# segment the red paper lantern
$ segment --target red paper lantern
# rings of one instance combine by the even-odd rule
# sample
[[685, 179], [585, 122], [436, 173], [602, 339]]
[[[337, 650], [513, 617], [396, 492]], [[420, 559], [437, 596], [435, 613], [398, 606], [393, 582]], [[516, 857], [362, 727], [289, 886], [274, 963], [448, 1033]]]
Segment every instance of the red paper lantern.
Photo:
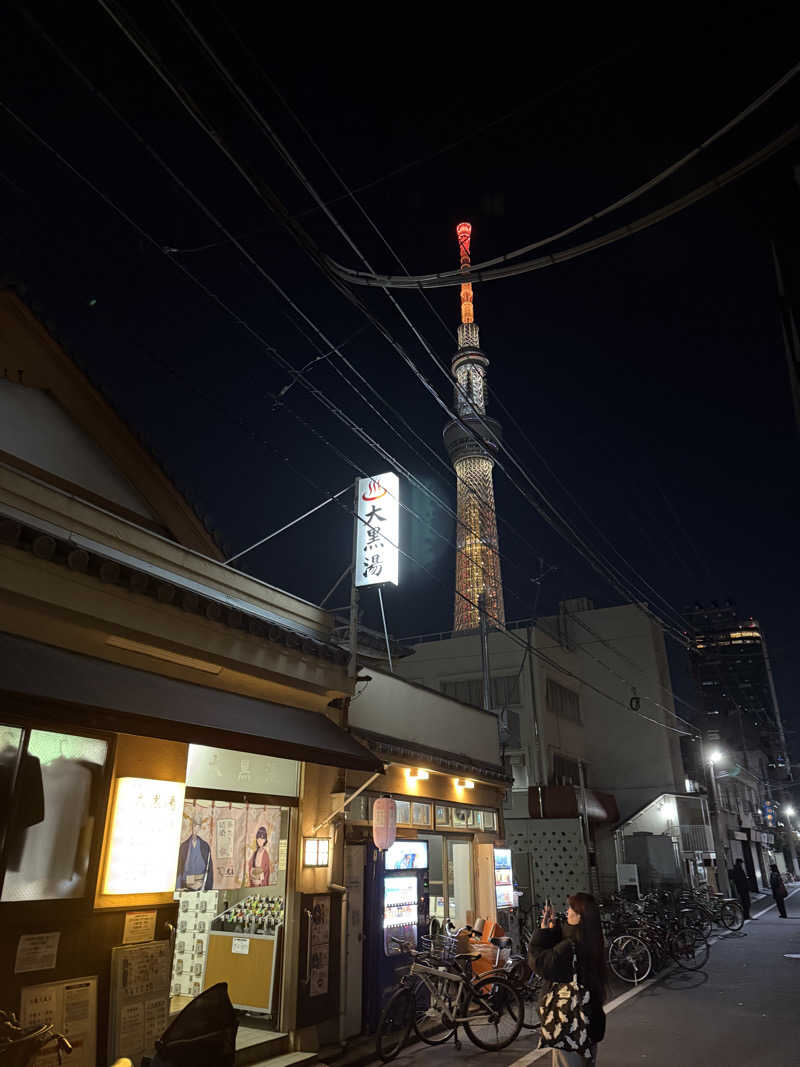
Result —
[[373, 807], [372, 828], [373, 839], [376, 847], [381, 850], [386, 850], [394, 844], [396, 839], [396, 805], [394, 800], [388, 797], [382, 797], [375, 800]]

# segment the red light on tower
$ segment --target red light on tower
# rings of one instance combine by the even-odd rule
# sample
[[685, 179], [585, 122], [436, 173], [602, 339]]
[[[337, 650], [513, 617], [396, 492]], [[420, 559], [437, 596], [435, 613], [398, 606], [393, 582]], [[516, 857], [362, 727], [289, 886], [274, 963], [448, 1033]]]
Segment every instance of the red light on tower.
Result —
[[[456, 228], [460, 254], [460, 267], [462, 271], [468, 271], [471, 265], [470, 252], [470, 245], [472, 228], [470, 222], [460, 222]], [[467, 282], [461, 285], [461, 323], [474, 323], [473, 291], [471, 283]]]

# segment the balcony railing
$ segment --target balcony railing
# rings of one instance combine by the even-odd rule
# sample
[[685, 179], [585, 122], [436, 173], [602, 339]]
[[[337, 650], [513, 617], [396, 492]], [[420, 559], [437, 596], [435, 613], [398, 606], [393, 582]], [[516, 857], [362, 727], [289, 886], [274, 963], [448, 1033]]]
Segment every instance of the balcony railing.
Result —
[[714, 847], [710, 827], [704, 824], [682, 824], [679, 826], [681, 849], [685, 852], [701, 851], [706, 852], [714, 851]]

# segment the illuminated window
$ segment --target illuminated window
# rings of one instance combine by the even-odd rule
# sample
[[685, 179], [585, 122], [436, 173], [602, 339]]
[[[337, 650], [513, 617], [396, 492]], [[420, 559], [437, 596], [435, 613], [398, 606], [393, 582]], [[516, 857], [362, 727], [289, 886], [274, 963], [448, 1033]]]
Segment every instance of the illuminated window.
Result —
[[304, 838], [304, 866], [309, 867], [327, 867], [329, 863], [329, 856], [330, 838]]

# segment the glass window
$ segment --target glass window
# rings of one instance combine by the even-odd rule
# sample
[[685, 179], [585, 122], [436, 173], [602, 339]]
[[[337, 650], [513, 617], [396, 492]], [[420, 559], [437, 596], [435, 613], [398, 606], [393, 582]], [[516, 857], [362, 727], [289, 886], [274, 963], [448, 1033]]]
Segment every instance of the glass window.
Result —
[[396, 800], [396, 821], [397, 825], [411, 825], [411, 819], [410, 802], [400, 800]]
[[[103, 796], [108, 743], [101, 739], [32, 729], [16, 782], [16, 816], [8, 831], [9, 843], [2, 897], [3, 902], [78, 898], [86, 894], [88, 872], [100, 801]], [[6, 751], [13, 748], [11, 733], [4, 727], [0, 760], [4, 761]]]
[[447, 869], [447, 894], [449, 909], [449, 916], [458, 928], [467, 924], [467, 913], [473, 911], [473, 886], [471, 852], [471, 841], [446, 838]]
[[484, 830], [497, 830], [497, 817], [495, 812], [491, 811], [485, 811], [482, 813], [483, 819], [483, 826]]
[[[464, 679], [441, 679], [440, 684], [440, 691], [463, 703], [479, 708], [483, 708], [483, 678], [479, 676], [474, 678]], [[492, 676], [490, 683], [491, 705], [493, 709], [521, 704], [519, 674], [506, 676]]]
[[446, 827], [451, 827], [451, 809], [445, 805], [435, 805], [435, 823], [437, 828]]
[[452, 808], [452, 825], [456, 828], [467, 828], [468, 810], [463, 808]]
[[414, 826], [425, 827], [432, 828], [432, 806], [428, 803], [424, 803], [412, 802], [411, 806], [412, 822]]
[[565, 720], [579, 724], [582, 722], [578, 694], [566, 687], [559, 684], [549, 677], [546, 684], [546, 702], [548, 710], [553, 714]]

